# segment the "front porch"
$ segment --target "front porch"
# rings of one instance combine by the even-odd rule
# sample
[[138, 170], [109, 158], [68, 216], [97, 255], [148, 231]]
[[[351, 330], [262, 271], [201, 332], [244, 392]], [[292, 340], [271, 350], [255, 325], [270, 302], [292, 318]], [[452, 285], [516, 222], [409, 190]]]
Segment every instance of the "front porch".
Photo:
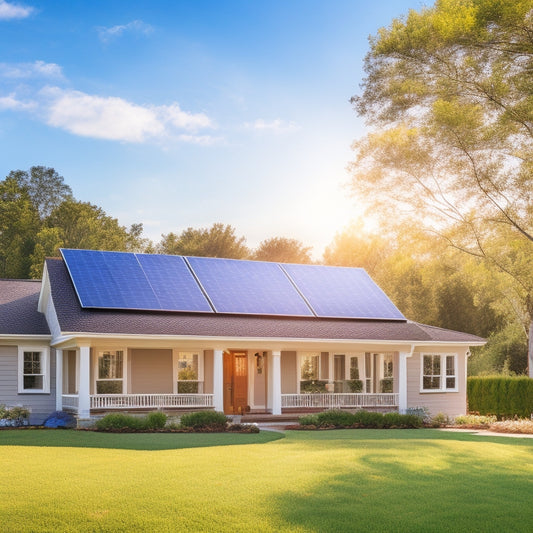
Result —
[[203, 409], [213, 409], [229, 415], [266, 414], [276, 415], [302, 413], [333, 408], [358, 409], [401, 410], [406, 408], [406, 379], [405, 366], [406, 352], [383, 352], [299, 351], [265, 350], [264, 346], [239, 349], [193, 349], [186, 347], [147, 347], [135, 346], [107, 349], [96, 346], [81, 346], [70, 349], [56, 349], [57, 386], [56, 409], [74, 412], [81, 420], [107, 411], [133, 411], [164, 410], [177, 413]]

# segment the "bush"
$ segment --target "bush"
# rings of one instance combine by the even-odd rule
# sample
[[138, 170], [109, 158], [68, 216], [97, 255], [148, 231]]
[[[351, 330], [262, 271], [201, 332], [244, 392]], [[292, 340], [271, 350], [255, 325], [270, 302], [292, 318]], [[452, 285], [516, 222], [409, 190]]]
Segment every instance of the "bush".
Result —
[[533, 412], [533, 379], [523, 376], [518, 377], [500, 376], [490, 377], [469, 377], [467, 383], [468, 408], [471, 413], [478, 413], [482, 415], [494, 415], [499, 418], [522, 417], [530, 417]]
[[228, 420], [226, 416], [223, 413], [214, 411], [199, 411], [187, 414], [182, 416], [180, 422], [182, 427], [186, 428], [199, 429], [214, 430], [221, 431], [225, 430]]
[[496, 416], [472, 415], [461, 415], [456, 417], [454, 423], [458, 426], [465, 426], [488, 427], [496, 421]]
[[436, 428], [442, 427], [446, 426], [450, 424], [450, 421], [449, 416], [441, 412], [435, 415], [430, 419], [429, 424], [431, 427]]
[[137, 417], [120, 413], [112, 413], [106, 415], [95, 423], [96, 429], [100, 431], [126, 430], [135, 431], [145, 430], [147, 428], [146, 417]]
[[167, 420], [167, 416], [165, 413], [158, 411], [152, 412], [147, 415], [146, 420], [146, 427], [149, 429], [162, 429], [165, 427]]
[[409, 415], [392, 412], [384, 414], [362, 410], [352, 413], [340, 410], [329, 410], [317, 414], [302, 416], [299, 420], [300, 425], [306, 427], [329, 428], [333, 427], [338, 428], [350, 428], [350, 427], [379, 429], [384, 428], [418, 428], [422, 426], [422, 419], [415, 415]]
[[359, 379], [353, 379], [348, 381], [349, 387], [351, 392], [354, 393], [361, 393], [363, 390], [363, 381]]
[[299, 417], [299, 424], [302, 426], [318, 426], [318, 419], [317, 415], [313, 414], [311, 415], [306, 415]]
[[332, 409], [316, 414], [317, 422], [318, 427], [326, 427], [330, 426], [339, 427], [348, 427], [354, 424], [354, 415], [348, 411], [344, 411], [336, 409]]

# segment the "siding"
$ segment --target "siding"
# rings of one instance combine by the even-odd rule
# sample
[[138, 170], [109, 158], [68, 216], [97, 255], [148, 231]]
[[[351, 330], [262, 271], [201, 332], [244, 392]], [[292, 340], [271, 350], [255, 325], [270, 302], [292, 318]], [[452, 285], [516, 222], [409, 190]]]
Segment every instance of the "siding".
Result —
[[213, 350], [204, 350], [204, 393], [209, 394], [213, 394], [213, 364], [214, 354]]
[[131, 351], [131, 373], [130, 380], [132, 393], [143, 393], [147, 394], [154, 393], [173, 393], [173, 379], [172, 350], [154, 349], [135, 349]]
[[[30, 418], [30, 424], [41, 424], [48, 415], [55, 411], [55, 350], [50, 349], [50, 393], [42, 394], [18, 394], [18, 346], [0, 346], [0, 404], [4, 404], [9, 407], [12, 406], [22, 406], [27, 408], [31, 411]], [[24, 343], [24, 346], [31, 346], [31, 343]]]
[[281, 354], [280, 364], [281, 368], [281, 393], [284, 394], [297, 393], [297, 381], [299, 377], [297, 366], [297, 355], [295, 351], [282, 351]]
[[432, 415], [439, 413], [443, 413], [452, 417], [466, 413], [466, 383], [465, 379], [466, 373], [465, 369], [466, 353], [465, 349], [461, 348], [453, 351], [453, 348], [448, 350], [442, 350], [429, 349], [422, 353], [447, 354], [457, 353], [457, 370], [458, 392], [442, 392], [437, 393], [429, 392], [421, 393], [420, 388], [421, 354], [416, 352], [411, 357], [407, 359], [407, 403], [408, 407], [426, 407]]

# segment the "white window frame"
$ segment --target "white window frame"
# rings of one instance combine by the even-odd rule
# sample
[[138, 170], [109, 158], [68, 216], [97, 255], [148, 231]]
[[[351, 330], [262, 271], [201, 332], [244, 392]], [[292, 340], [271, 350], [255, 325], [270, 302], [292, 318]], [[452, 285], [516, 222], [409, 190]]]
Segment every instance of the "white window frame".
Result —
[[[50, 350], [48, 346], [18, 346], [18, 394], [50, 394]], [[43, 379], [43, 387], [40, 389], [24, 389], [24, 354], [27, 352], [37, 352], [41, 353], [41, 368]]]
[[[94, 394], [99, 395], [115, 394], [117, 395], [126, 394], [128, 373], [128, 353], [126, 348], [98, 348], [95, 350], [96, 354], [94, 358], [93, 371], [93, 386]], [[122, 378], [99, 378], [99, 357], [106, 352], [122, 352], [123, 361], [122, 362], [123, 367], [122, 370]], [[122, 380], [122, 392], [118, 393], [97, 393], [97, 384], [101, 381], [118, 381]]]
[[[173, 349], [173, 393], [178, 395], [178, 385], [179, 381], [186, 383], [188, 382], [193, 383], [198, 383], [198, 394], [202, 394], [204, 389], [204, 350], [189, 350]], [[178, 380], [178, 376], [179, 366], [178, 362], [181, 354], [196, 354], [198, 357], [198, 380]]]
[[[458, 357], [457, 353], [444, 353], [426, 352], [420, 354], [420, 392], [426, 394], [437, 393], [458, 392]], [[424, 377], [424, 356], [440, 356], [440, 388], [436, 389], [425, 389], [423, 381]], [[449, 377], [446, 373], [446, 365], [447, 357], [454, 357], [454, 375]], [[446, 388], [446, 378], [453, 377], [455, 378], [455, 388]]]
[[297, 375], [298, 377], [297, 382], [298, 394], [301, 394], [300, 387], [302, 379], [302, 371], [301, 373], [303, 361], [306, 357], [313, 356], [318, 356], [318, 376], [315, 381], [321, 381], [322, 374], [321, 370], [322, 362], [322, 352], [298, 352], [298, 366], [297, 370], [298, 374]]

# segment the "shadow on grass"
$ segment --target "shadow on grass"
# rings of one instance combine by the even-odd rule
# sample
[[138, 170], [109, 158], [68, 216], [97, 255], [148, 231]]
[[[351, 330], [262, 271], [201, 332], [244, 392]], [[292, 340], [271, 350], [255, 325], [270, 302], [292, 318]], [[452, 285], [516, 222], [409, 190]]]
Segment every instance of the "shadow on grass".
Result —
[[265, 431], [254, 434], [222, 433], [109, 433], [63, 429], [34, 429], [14, 430], [0, 430], [0, 446], [72, 447], [139, 450], [163, 450], [206, 447], [265, 443], [284, 438], [283, 434], [275, 432]]
[[320, 432], [309, 438], [308, 433], [292, 432], [285, 443], [296, 440], [299, 446], [316, 450], [329, 442], [330, 453], [350, 454], [350, 461], [344, 460], [344, 472], [337, 468], [325, 469], [319, 474], [320, 482], [302, 492], [288, 490], [276, 496], [269, 504], [276, 510], [280, 528], [319, 532], [343, 531], [388, 532], [436, 532], [445, 531], [494, 532], [498, 531], [531, 532], [533, 521], [533, 441], [526, 439], [511, 439], [503, 437], [485, 437], [428, 430], [354, 430], [351, 437], [342, 431]]

